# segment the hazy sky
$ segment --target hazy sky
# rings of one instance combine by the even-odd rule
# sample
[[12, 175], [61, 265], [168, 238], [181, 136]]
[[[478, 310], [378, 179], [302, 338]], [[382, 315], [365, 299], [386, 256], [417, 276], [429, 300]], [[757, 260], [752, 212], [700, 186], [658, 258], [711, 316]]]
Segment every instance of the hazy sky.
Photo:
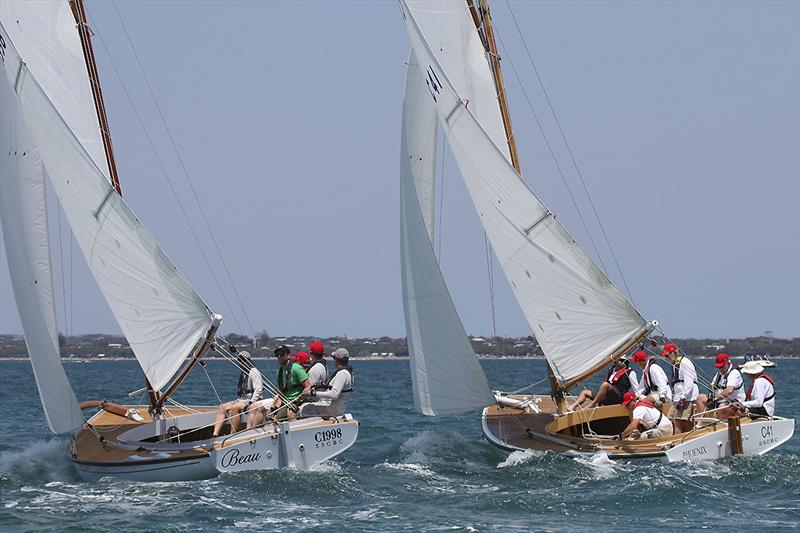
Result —
[[[112, 2], [88, 2], [93, 38], [125, 198], [213, 310], [224, 315], [223, 331], [265, 330], [274, 335], [404, 336], [399, 267], [399, 133], [405, 65], [409, 44], [396, 2], [121, 2], [116, 3], [243, 300], [247, 315], [240, 309], [162, 125]], [[536, 2], [511, 4], [620, 263], [637, 308], [648, 319], [658, 319], [670, 336], [740, 337], [771, 331], [777, 336], [800, 336], [800, 3], [793, 1], [755, 2]], [[503, 65], [525, 178], [582, 244], [590, 244], [512, 70], [514, 64], [588, 221], [592, 217], [505, 1], [492, 2], [495, 27], [505, 46]], [[492, 334], [484, 235], [450, 155], [444, 158], [442, 265], [457, 307], [469, 334]], [[57, 307], [62, 331], [65, 308], [72, 333], [119, 331], [74, 246], [72, 275], [69, 269], [70, 239], [65, 229], [62, 249], [53, 235]], [[496, 266], [497, 333], [526, 336], [530, 331]], [[21, 332], [3, 254], [0, 260], [0, 334]], [[226, 305], [146, 138], [151, 137], [234, 310]], [[123, 83], [145, 125], [143, 130], [123, 89]], [[614, 265], [606, 247], [600, 247], [605, 265]], [[595, 221], [589, 226], [599, 244], [603, 241]], [[61, 287], [62, 253], [66, 283]], [[623, 287], [614, 268], [610, 277]]]

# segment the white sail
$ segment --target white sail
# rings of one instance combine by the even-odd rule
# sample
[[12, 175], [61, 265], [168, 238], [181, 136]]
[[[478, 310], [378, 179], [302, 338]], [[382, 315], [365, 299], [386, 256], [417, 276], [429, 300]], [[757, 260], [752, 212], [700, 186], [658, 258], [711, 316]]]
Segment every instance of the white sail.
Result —
[[166, 385], [211, 323], [211, 314], [202, 300], [178, 271], [119, 195], [115, 193], [106, 177], [71, 129], [19, 55], [4, 28], [0, 27], [6, 42], [4, 70], [15, 91], [24, 120], [40, 152], [49, 179], [57, 195], [77, 241], [95, 279], [152, 386], [158, 389]]
[[[443, 70], [448, 73], [449, 80], [466, 106], [475, 117], [504, 156], [509, 159], [509, 150], [498, 102], [496, 87], [487, 59], [485, 50], [465, 0], [405, 0], [406, 7], [413, 15], [416, 23], [424, 35], [429, 38], [428, 45], [434, 50]], [[435, 70], [427, 70], [428, 65], [423, 65], [424, 80], [434, 99], [442, 80], [437, 79]]]
[[101, 171], [108, 177], [108, 166], [105, 154], [93, 95], [77, 25], [68, 0], [44, 0], [35, 2], [17, 1], [0, 1], [0, 21], [14, 46], [50, 100]]
[[560, 224], [529, 188], [483, 128], [450, 80], [451, 73], [439, 62], [439, 48], [429, 45], [430, 38], [415, 21], [415, 12], [400, 0], [412, 46], [422, 69], [429, 70], [441, 82], [435, 105], [452, 151], [497, 258], [527, 319], [557, 378], [563, 383], [583, 375], [603, 364], [624, 344], [645, 331], [645, 321]]
[[413, 53], [409, 57], [403, 113], [401, 148], [401, 256], [404, 310], [415, 407], [426, 416], [453, 414], [481, 408], [494, 399], [487, 381], [458, 316], [445, 283], [433, 250], [433, 208], [436, 144], [436, 116], [435, 107]]
[[19, 114], [17, 102], [7, 78], [4, 74], [0, 80], [0, 193], [0, 217], [13, 292], [20, 317], [31, 362], [47, 422], [52, 432], [61, 433], [76, 430], [84, 421], [75, 396], [60, 361], [52, 280], [43, 166], [40, 156]]

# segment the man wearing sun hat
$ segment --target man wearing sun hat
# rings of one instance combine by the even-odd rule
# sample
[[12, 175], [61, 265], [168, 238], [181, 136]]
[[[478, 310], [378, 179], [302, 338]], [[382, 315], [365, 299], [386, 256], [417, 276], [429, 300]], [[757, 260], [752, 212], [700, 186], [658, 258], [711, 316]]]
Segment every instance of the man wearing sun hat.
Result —
[[673, 370], [671, 380], [673, 405], [668, 416], [674, 421], [676, 433], [686, 432], [694, 428], [690, 418], [694, 413], [695, 402], [699, 392], [697, 384], [697, 375], [695, 367], [692, 361], [680, 352], [679, 348], [673, 343], [668, 343], [663, 346], [662, 355], [672, 366]]
[[[721, 353], [716, 356], [715, 363], [717, 370], [710, 387], [710, 396], [703, 394], [699, 395], [697, 401], [698, 412], [704, 412], [708, 409], [714, 409], [736, 403], [740, 403], [745, 400], [744, 383], [742, 376], [738, 368], [732, 362], [729, 355], [725, 353]], [[717, 412], [718, 418], [727, 418], [733, 414], [733, 410], [724, 409]]]
[[746, 409], [748, 413], [763, 416], [773, 416], [775, 409], [775, 394], [774, 379], [764, 372], [764, 367], [757, 361], [748, 361], [739, 369], [752, 381], [746, 393], [745, 400], [741, 403]]
[[632, 356], [631, 361], [641, 368], [643, 373], [642, 378], [638, 383], [639, 388], [635, 391], [639, 393], [641, 398], [651, 402], [655, 405], [659, 405], [672, 399], [672, 392], [670, 388], [667, 376], [663, 369], [656, 363], [654, 358], [648, 358], [647, 353], [643, 351], [637, 351]]
[[673, 435], [673, 426], [668, 417], [664, 416], [662, 412], [655, 408], [652, 403], [646, 400], [639, 400], [636, 393], [632, 392], [627, 392], [624, 396], [622, 405], [626, 407], [631, 414], [631, 422], [622, 432], [619, 437], [623, 439], [627, 438], [637, 430], [641, 431], [640, 439], [654, 439]]

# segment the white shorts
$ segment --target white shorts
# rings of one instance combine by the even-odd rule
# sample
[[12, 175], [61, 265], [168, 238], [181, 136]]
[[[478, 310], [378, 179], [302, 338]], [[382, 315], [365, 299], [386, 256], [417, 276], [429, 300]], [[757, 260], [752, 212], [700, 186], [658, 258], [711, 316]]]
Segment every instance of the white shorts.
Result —
[[649, 439], [655, 439], [669, 436], [673, 435], [673, 427], [671, 423], [669, 426], [663, 425], [643, 432], [640, 438], [644, 440]]

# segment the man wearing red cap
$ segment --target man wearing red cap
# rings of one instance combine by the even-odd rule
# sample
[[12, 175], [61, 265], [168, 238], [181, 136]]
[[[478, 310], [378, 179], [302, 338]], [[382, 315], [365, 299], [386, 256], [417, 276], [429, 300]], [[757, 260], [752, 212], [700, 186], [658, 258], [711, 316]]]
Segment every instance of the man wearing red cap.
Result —
[[294, 361], [301, 365], [307, 373], [311, 365], [311, 361], [310, 357], [308, 353], [303, 351], [298, 351], [294, 357]]
[[620, 438], [624, 439], [632, 435], [634, 431], [638, 430], [642, 433], [639, 438], [644, 439], [654, 439], [673, 435], [673, 426], [669, 419], [665, 416], [647, 400], [637, 400], [637, 395], [633, 392], [629, 392], [624, 395], [622, 405], [626, 407], [631, 414], [631, 423], [620, 433]]
[[[703, 412], [707, 409], [713, 409], [730, 405], [734, 403], [740, 403], [745, 400], [744, 383], [741, 373], [737, 367], [732, 363], [728, 354], [721, 353], [716, 356], [715, 365], [717, 370], [710, 387], [710, 395], [702, 394], [698, 396], [697, 403], [698, 411]], [[716, 416], [720, 418], [727, 418], [735, 414], [735, 408], [717, 411]]]
[[682, 354], [677, 346], [673, 343], [668, 343], [663, 346], [662, 355], [672, 366], [673, 370], [671, 380], [673, 405], [668, 416], [674, 421], [676, 431], [680, 433], [689, 431], [694, 427], [690, 417], [694, 414], [695, 401], [698, 395], [697, 376], [695, 367], [691, 360]]
[[324, 344], [320, 341], [316, 340], [309, 345], [309, 350], [311, 354], [311, 361], [310, 366], [308, 369], [308, 376], [313, 388], [322, 388], [327, 382], [327, 371], [326, 362], [324, 358]]
[[593, 408], [598, 405], [603, 406], [621, 404], [624, 393], [631, 389], [632, 383], [636, 383], [636, 378], [635, 374], [629, 367], [628, 361], [624, 358], [618, 358], [609, 370], [604, 381], [600, 386], [594, 395], [590, 389], [586, 389], [581, 392], [576, 399], [567, 409], [572, 410], [581, 409], [584, 402], [590, 399], [592, 400], [585, 408]]
[[639, 382], [637, 391], [642, 399], [644, 399], [656, 405], [672, 400], [672, 394], [666, 374], [662, 368], [656, 363], [654, 358], [648, 358], [646, 352], [642, 351], [636, 351], [631, 360], [641, 368], [643, 373], [642, 378]]

